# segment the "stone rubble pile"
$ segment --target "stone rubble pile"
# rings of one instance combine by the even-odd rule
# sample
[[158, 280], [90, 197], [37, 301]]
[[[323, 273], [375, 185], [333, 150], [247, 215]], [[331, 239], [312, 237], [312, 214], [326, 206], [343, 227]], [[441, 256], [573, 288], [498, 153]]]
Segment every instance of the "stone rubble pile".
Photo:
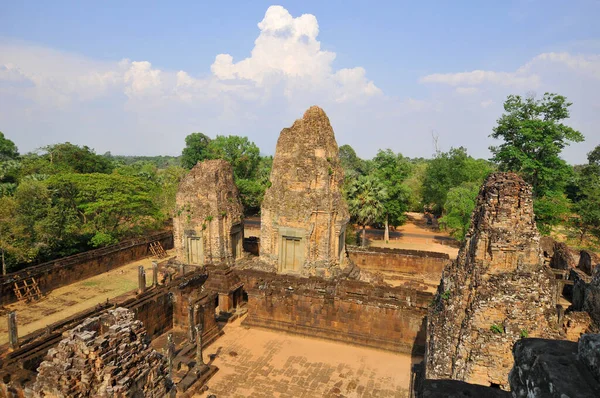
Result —
[[118, 308], [98, 317], [89, 318], [75, 328], [65, 333], [64, 338], [57, 347], [49, 350], [47, 356], [38, 369], [39, 374], [33, 389], [35, 397], [85, 397], [89, 396], [100, 397], [167, 397], [173, 389], [173, 384], [168, 375], [166, 358], [151, 348], [146, 335], [146, 331], [141, 322], [134, 319], [134, 312], [124, 308]]

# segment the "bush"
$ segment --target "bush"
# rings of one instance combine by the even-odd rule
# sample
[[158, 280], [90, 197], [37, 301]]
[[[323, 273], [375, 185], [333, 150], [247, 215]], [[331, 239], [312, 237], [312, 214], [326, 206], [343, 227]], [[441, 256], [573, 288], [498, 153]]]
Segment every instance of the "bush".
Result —
[[96, 248], [108, 246], [114, 244], [118, 242], [119, 241], [110, 234], [102, 232], [98, 232], [91, 238], [90, 243], [91, 245]]

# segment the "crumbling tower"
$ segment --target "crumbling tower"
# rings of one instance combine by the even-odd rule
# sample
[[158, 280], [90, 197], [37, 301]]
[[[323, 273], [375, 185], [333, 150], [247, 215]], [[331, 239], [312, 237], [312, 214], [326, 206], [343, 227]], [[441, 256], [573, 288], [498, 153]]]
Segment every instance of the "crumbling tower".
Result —
[[278, 272], [308, 275], [330, 276], [339, 269], [345, 258], [345, 228], [350, 216], [341, 192], [344, 177], [338, 154], [338, 148], [329, 119], [321, 108], [314, 106], [306, 111], [302, 119], [296, 120], [291, 128], [283, 129], [278, 140], [270, 178], [271, 186], [267, 189], [261, 208], [261, 241], [260, 254], [261, 260], [276, 267]]
[[531, 187], [514, 173], [493, 173], [486, 180], [480, 191], [475, 209], [471, 218], [471, 227], [455, 261], [444, 269], [436, 298], [428, 315], [426, 359], [426, 379], [455, 379], [483, 385], [497, 385], [508, 389], [508, 374], [513, 364], [511, 352], [514, 342], [523, 337], [555, 338], [560, 336], [557, 327], [555, 295], [556, 287], [552, 273], [542, 265], [539, 246], [539, 236], [534, 219]]
[[226, 160], [207, 160], [197, 164], [181, 182], [176, 197], [176, 213], [173, 219], [174, 235], [174, 244], [179, 261], [188, 264], [201, 265], [213, 263], [230, 263], [241, 254], [243, 241], [243, 211], [239, 196], [238, 190], [234, 183], [232, 167]]

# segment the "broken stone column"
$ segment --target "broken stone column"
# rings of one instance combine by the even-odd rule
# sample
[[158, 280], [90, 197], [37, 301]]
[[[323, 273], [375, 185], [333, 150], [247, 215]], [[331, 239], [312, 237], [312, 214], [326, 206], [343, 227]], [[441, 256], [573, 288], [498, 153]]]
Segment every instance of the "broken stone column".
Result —
[[265, 193], [261, 208], [261, 219], [260, 256], [262, 261], [270, 264], [282, 273], [292, 273], [304, 275], [333, 276], [342, 266], [345, 259], [345, 229], [349, 219], [348, 209], [341, 192], [344, 176], [338, 153], [338, 148], [329, 119], [321, 108], [314, 106], [305, 111], [303, 118], [295, 121], [292, 127], [283, 129], [278, 140], [270, 178], [271, 185]]
[[158, 286], [158, 264], [156, 261], [152, 261], [153, 279], [153, 285], [154, 287]]
[[486, 180], [481, 189], [471, 219], [471, 227], [455, 261], [445, 267], [435, 300], [428, 314], [426, 358], [426, 379], [454, 379], [482, 385], [498, 385], [504, 389], [508, 389], [508, 375], [513, 363], [511, 352], [512, 345], [522, 337], [559, 338], [562, 334], [558, 327], [555, 296], [557, 286], [551, 271], [542, 265], [539, 243], [539, 234], [535, 225], [531, 187], [514, 173], [493, 173]]
[[194, 311], [194, 306], [190, 304], [188, 306], [188, 320], [189, 324], [188, 329], [188, 334], [189, 340], [192, 344], [194, 341], [195, 332]]
[[169, 332], [167, 335], [167, 343], [165, 351], [166, 351], [167, 363], [168, 375], [170, 379], [172, 377], [173, 369], [173, 361], [175, 354], [175, 346], [173, 338], [173, 333]]
[[203, 354], [203, 343], [202, 338], [203, 328], [202, 324], [199, 324], [195, 326], [196, 332], [196, 366], [199, 372], [201, 368], [203, 365], [204, 367]]
[[145, 271], [143, 266], [138, 266], [138, 294], [141, 294], [145, 292], [146, 288], [146, 280]]
[[17, 321], [16, 311], [12, 311], [8, 313], [7, 319], [8, 323], [9, 345], [12, 350], [19, 348], [18, 336]]
[[239, 193], [233, 179], [233, 171], [231, 166], [226, 160], [207, 160], [198, 163], [180, 183], [176, 198], [176, 214], [173, 220], [174, 234], [174, 245], [179, 261], [187, 264], [200, 265], [223, 262], [230, 264], [241, 254], [243, 239], [243, 210], [239, 197]]

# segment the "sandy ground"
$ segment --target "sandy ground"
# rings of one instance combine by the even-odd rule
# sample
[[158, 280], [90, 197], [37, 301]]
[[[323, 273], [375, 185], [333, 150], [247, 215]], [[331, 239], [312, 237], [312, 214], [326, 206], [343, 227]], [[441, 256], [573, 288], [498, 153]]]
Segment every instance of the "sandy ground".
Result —
[[[387, 243], [382, 240], [370, 240], [370, 246], [418, 250], [446, 253], [453, 259], [457, 256], [459, 248], [458, 243], [439, 239], [442, 238], [451, 238], [445, 231], [439, 231], [435, 228], [426, 224], [426, 221], [422, 213], [407, 213], [408, 221], [403, 225], [394, 229], [404, 235], [400, 238], [391, 240]], [[443, 240], [447, 244], [441, 244]]]
[[[147, 257], [102, 274], [53, 290], [39, 301], [30, 303], [18, 302], [5, 306], [6, 310], [17, 311], [18, 335], [22, 336], [42, 328], [48, 325], [90, 308], [109, 299], [134, 291], [137, 287], [137, 273], [138, 266], [143, 265], [146, 271], [146, 281], [148, 286], [152, 284], [152, 257]], [[7, 343], [8, 339], [7, 322], [0, 322], [0, 345]], [[170, 256], [174, 255], [174, 250], [166, 251]]]
[[223, 328], [225, 334], [204, 350], [205, 363], [210, 362], [220, 369], [208, 383], [208, 391], [196, 396], [205, 397], [213, 393], [217, 397], [289, 397], [408, 397], [411, 368], [412, 362], [420, 362], [423, 358], [417, 357], [411, 360], [411, 356], [294, 335], [241, 326], [239, 319]]

